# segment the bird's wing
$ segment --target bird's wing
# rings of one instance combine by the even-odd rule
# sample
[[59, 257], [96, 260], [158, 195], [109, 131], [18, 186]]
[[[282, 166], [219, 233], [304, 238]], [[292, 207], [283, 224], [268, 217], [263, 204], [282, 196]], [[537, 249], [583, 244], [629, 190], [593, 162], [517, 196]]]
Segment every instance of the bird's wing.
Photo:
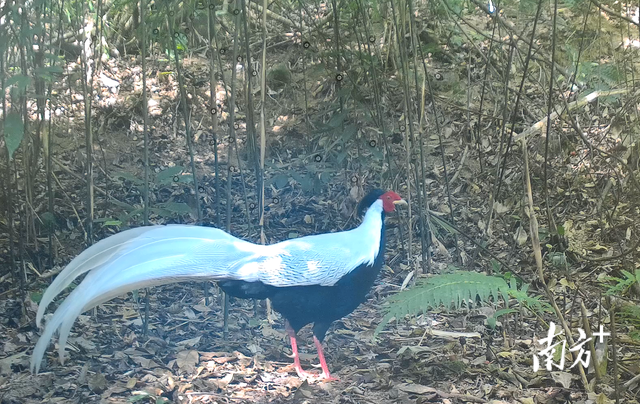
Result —
[[312, 285], [331, 286], [360, 265], [373, 265], [377, 256], [381, 253], [380, 249], [383, 225], [382, 202], [371, 205], [359, 227], [347, 231], [309, 236], [285, 241], [269, 246], [266, 254], [250, 265], [242, 265], [236, 268], [236, 276], [243, 279], [252, 276], [263, 283], [274, 286], [301, 286]]
[[[344, 276], [362, 264], [369, 265], [373, 264], [379, 252], [380, 240], [380, 231], [365, 235], [361, 227], [349, 231], [311, 236], [286, 241], [272, 245], [270, 251], [272, 255], [262, 258], [265, 262], [256, 270], [260, 281], [266, 284], [274, 286], [305, 286], [309, 285], [332, 286]], [[241, 268], [238, 275], [244, 275]]]

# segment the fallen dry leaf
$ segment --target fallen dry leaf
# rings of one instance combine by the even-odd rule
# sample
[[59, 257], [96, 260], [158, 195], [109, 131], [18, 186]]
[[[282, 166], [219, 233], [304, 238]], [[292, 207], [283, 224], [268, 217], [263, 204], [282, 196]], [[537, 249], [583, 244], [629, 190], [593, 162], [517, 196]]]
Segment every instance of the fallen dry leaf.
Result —
[[422, 394], [435, 393], [436, 391], [435, 389], [422, 385], [410, 383], [401, 383], [396, 386], [398, 390], [408, 393], [417, 394]]
[[178, 353], [176, 359], [176, 363], [180, 370], [187, 372], [194, 372], [195, 368], [199, 361], [199, 356], [198, 351], [194, 350], [185, 350]]

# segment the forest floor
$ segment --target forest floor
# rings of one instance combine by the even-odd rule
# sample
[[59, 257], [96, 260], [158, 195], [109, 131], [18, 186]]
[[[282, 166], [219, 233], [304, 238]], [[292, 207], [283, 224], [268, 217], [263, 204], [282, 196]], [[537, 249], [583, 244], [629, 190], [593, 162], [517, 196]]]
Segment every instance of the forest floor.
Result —
[[[215, 284], [174, 284], [149, 290], [149, 336], [143, 336], [144, 291], [107, 302], [94, 311], [82, 314], [75, 324], [67, 349], [67, 360], [62, 365], [53, 346], [48, 351], [46, 368], [38, 375], [31, 375], [27, 361], [40, 332], [33, 325], [38, 299], [51, 277], [84, 248], [84, 184], [82, 178], [85, 156], [81, 102], [72, 97], [55, 112], [68, 119], [68, 126], [55, 128], [55, 172], [59, 186], [56, 196], [56, 268], [34, 276], [46, 262], [46, 236], [27, 248], [35, 265], [25, 268], [32, 280], [26, 314], [15, 289], [0, 300], [1, 337], [4, 358], [0, 360], [0, 403], [30, 403], [146, 402], [206, 403], [528, 403], [612, 403], [613, 389], [610, 377], [600, 384], [596, 393], [585, 393], [576, 369], [533, 372], [536, 341], [545, 332], [535, 318], [519, 318], [493, 330], [485, 325], [491, 313], [480, 310], [451, 312], [435, 310], [417, 318], [390, 324], [375, 338], [373, 331], [383, 316], [383, 300], [398, 290], [411, 270], [407, 258], [407, 211], [389, 217], [387, 265], [370, 298], [352, 314], [334, 324], [324, 343], [329, 366], [339, 381], [307, 383], [296, 377], [282, 320], [276, 312], [268, 322], [264, 304], [231, 299], [228, 336], [224, 337], [221, 296]], [[328, 134], [308, 134], [301, 105], [287, 94], [297, 89], [285, 88], [282, 94], [270, 94], [266, 200], [267, 210], [265, 230], [269, 243], [307, 234], [335, 231], [356, 226], [353, 207], [365, 191], [379, 184], [381, 162], [372, 154], [361, 155], [352, 150], [338, 163]], [[131, 225], [140, 225], [139, 215], [126, 206], [141, 207], [143, 156], [140, 79], [136, 61], [109, 61], [104, 71], [120, 83], [119, 88], [98, 87], [92, 120], [96, 131], [96, 239], [103, 238]], [[167, 63], [157, 62], [150, 72], [151, 149], [153, 224], [196, 222], [194, 190], [190, 183], [188, 156], [182, 124], [176, 125], [178, 96], [175, 77]], [[245, 117], [240, 115], [237, 141], [227, 136], [213, 140], [206, 124], [195, 122], [195, 163], [198, 173], [204, 223], [225, 226], [227, 202], [231, 204], [231, 233], [258, 242], [254, 170], [242, 148], [247, 143]], [[467, 199], [467, 216], [475, 216], [490, 198], [470, 183], [480, 174], [474, 163], [467, 163], [459, 178], [466, 186], [452, 190], [457, 199]], [[193, 116], [207, 116], [208, 82], [187, 83]], [[303, 367], [318, 363], [308, 327], [300, 333]], [[433, 209], [446, 212], [446, 195], [439, 177], [432, 177]], [[205, 61], [185, 60], [186, 77], [207, 77]], [[446, 140], [447, 154], [457, 162], [465, 146], [453, 135]], [[453, 261], [444, 250], [434, 251], [434, 273], [445, 269]], [[491, 248], [505, 260], [513, 253], [509, 245], [499, 243]], [[317, 98], [335, 96], [335, 88], [326, 85], [315, 92]], [[534, 273], [531, 257], [511, 261]], [[399, 143], [390, 144], [396, 158], [404, 154]], [[219, 165], [220, 194], [216, 194], [216, 158]], [[232, 181], [230, 201], [225, 196], [228, 179]], [[624, 345], [621, 354], [634, 356], [634, 350]], [[415, 261], [420, 255], [417, 245], [410, 247]], [[473, 223], [466, 229], [471, 234], [480, 234]], [[47, 201], [43, 186], [37, 201]], [[228, 151], [237, 142], [239, 154]], [[451, 237], [446, 247], [454, 251]], [[216, 211], [217, 195], [221, 208]]]

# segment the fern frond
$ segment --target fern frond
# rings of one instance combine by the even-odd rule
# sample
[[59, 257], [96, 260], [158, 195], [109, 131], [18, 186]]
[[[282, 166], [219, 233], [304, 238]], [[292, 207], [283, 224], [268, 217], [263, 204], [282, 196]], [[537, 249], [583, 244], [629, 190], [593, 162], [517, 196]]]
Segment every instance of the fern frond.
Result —
[[605, 295], [610, 296], [621, 295], [625, 294], [632, 285], [637, 282], [640, 282], [640, 270], [636, 270], [635, 274], [625, 270], [620, 270], [625, 278], [620, 278], [611, 276], [604, 278], [608, 281], [612, 281], [616, 283], [608, 286], [608, 289], [605, 293]]
[[541, 300], [541, 296], [532, 296], [528, 295], [528, 289], [529, 285], [527, 284], [522, 285], [521, 289], [518, 289], [516, 279], [512, 278], [510, 283], [510, 287], [508, 292], [509, 296], [517, 300], [521, 305], [539, 313], [544, 312], [549, 312], [553, 311], [550, 304]]
[[453, 273], [433, 276], [421, 282], [412, 289], [402, 291], [388, 299], [389, 305], [387, 312], [376, 329], [374, 335], [378, 334], [388, 323], [393, 318], [401, 318], [407, 315], [417, 315], [425, 312], [430, 308], [435, 308], [442, 305], [447, 309], [459, 309], [463, 304], [469, 306], [474, 305], [477, 301], [486, 302], [491, 298], [495, 301], [501, 299], [507, 303], [510, 295], [522, 303], [533, 309], [543, 311], [548, 309], [548, 305], [537, 298], [527, 295], [527, 284], [518, 290], [515, 279], [511, 279], [510, 285], [502, 277], [490, 276], [480, 273], [464, 271], [457, 271]]

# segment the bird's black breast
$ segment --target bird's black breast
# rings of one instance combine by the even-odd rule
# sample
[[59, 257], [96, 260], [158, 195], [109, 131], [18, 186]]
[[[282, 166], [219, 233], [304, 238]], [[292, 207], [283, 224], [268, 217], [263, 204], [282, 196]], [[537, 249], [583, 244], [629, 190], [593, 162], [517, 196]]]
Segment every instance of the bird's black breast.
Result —
[[349, 314], [365, 301], [367, 295], [374, 283], [380, 269], [383, 259], [376, 260], [372, 266], [361, 265], [342, 278], [334, 286], [320, 286], [316, 285], [276, 288], [271, 298], [274, 309], [282, 314], [289, 322], [293, 329], [297, 332], [307, 324], [314, 323], [314, 334], [321, 342], [332, 322]]

